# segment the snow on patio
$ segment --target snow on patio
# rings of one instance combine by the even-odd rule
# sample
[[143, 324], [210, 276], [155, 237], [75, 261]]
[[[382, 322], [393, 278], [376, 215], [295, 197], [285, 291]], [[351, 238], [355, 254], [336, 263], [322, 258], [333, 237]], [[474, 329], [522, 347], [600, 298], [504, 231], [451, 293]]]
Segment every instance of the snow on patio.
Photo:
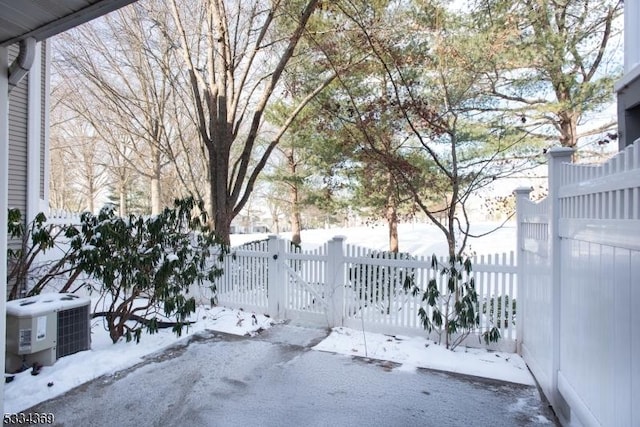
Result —
[[[116, 344], [112, 343], [100, 320], [93, 320], [92, 349], [61, 358], [52, 366], [44, 366], [38, 376], [31, 376], [31, 369], [15, 375], [14, 381], [5, 385], [5, 413], [13, 413], [23, 411], [41, 402], [60, 395], [71, 389], [101, 376], [114, 374], [144, 361], [145, 356], [156, 354], [175, 344], [185, 343], [194, 334], [205, 331], [218, 331], [237, 335], [256, 336], [260, 330], [272, 327], [274, 323], [270, 318], [257, 314], [253, 322], [252, 313], [218, 307], [210, 309], [199, 306], [196, 315], [198, 321], [179, 339], [168, 328], [152, 335], [144, 334], [139, 344], [122, 340]], [[459, 347], [453, 352], [421, 337], [391, 336], [366, 332], [366, 352], [362, 331], [336, 327], [327, 338], [314, 347], [314, 349], [351, 356], [365, 357], [395, 362], [402, 365], [396, 369], [404, 371], [413, 371], [419, 367], [477, 376], [530, 385], [536, 384], [519, 355]]]
[[17, 413], [48, 399], [55, 397], [73, 388], [103, 375], [113, 374], [121, 370], [129, 368], [143, 361], [144, 357], [161, 351], [180, 341], [185, 342], [196, 333], [210, 330], [237, 335], [256, 335], [262, 329], [269, 328], [273, 322], [270, 318], [257, 314], [253, 317], [253, 313], [219, 307], [210, 308], [199, 306], [191, 319], [197, 321], [182, 333], [182, 337], [178, 337], [169, 329], [163, 329], [152, 335], [143, 333], [140, 343], [127, 342], [123, 339], [114, 345], [101, 319], [93, 319], [92, 324], [91, 349], [61, 358], [52, 366], [44, 366], [39, 374], [35, 376], [31, 375], [31, 369], [15, 375], [13, 382], [5, 384], [4, 409], [5, 413]]

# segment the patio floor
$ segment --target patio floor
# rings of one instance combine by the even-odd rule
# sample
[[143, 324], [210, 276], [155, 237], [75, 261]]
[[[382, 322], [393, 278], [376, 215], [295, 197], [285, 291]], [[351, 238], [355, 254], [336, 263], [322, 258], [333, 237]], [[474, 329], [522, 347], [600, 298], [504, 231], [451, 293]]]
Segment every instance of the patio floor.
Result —
[[55, 415], [55, 425], [64, 426], [90, 425], [95, 426], [333, 426], [405, 426], [414, 425], [437, 426], [500, 426], [557, 425], [553, 414], [535, 387], [427, 370], [407, 371], [393, 363], [310, 350], [328, 334], [326, 330], [279, 324], [253, 339], [211, 332], [194, 336], [189, 342], [150, 357], [143, 363], [114, 375], [99, 378], [56, 398], [31, 408], [31, 412], [49, 412]]

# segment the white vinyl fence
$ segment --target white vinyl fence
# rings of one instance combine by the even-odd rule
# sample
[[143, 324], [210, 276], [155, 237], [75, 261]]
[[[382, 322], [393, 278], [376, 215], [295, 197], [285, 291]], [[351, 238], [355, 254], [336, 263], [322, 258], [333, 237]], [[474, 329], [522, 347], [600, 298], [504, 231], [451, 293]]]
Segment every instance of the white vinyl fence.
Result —
[[[336, 237], [313, 251], [302, 251], [287, 241], [272, 236], [266, 241], [251, 243], [232, 249], [222, 262], [223, 276], [216, 281], [217, 304], [265, 313], [276, 318], [302, 320], [332, 327], [343, 326], [390, 334], [425, 335], [418, 313], [419, 307], [428, 307], [420, 299], [430, 279], [436, 278], [442, 292], [447, 280], [431, 267], [431, 260], [423, 257], [398, 258], [392, 254], [345, 244], [343, 237]], [[485, 346], [478, 336], [495, 326], [499, 329], [502, 339], [489, 347], [514, 352], [516, 347], [516, 329], [515, 320], [517, 295], [515, 258], [512, 254], [477, 257], [472, 262], [474, 280], [479, 299], [477, 307], [481, 321], [480, 329], [466, 339], [463, 344], [471, 346]], [[405, 284], [418, 287], [421, 291], [416, 297], [405, 289]], [[203, 295], [203, 300], [208, 301], [212, 294]], [[430, 338], [438, 339], [438, 335], [434, 332]]]
[[[200, 303], [213, 303], [269, 315], [277, 319], [292, 319], [329, 327], [344, 326], [382, 333], [427, 336], [418, 313], [422, 306], [431, 317], [432, 311], [421, 298], [430, 280], [436, 279], [440, 292], [445, 293], [447, 278], [431, 267], [431, 259], [423, 257], [397, 257], [393, 254], [345, 244], [343, 237], [336, 237], [314, 250], [303, 251], [288, 241], [271, 236], [268, 240], [249, 243], [234, 248], [218, 263], [224, 273], [215, 282], [216, 292], [212, 293], [206, 286], [195, 290]], [[477, 309], [481, 326], [463, 341], [464, 345], [516, 352], [518, 302], [515, 255], [511, 253], [472, 258], [472, 272], [478, 297]], [[56, 261], [69, 247], [63, 240], [60, 245], [39, 257], [41, 265]], [[47, 220], [53, 224], [79, 224], [79, 215], [53, 212]], [[480, 335], [495, 327], [502, 337], [499, 342], [486, 345]], [[429, 337], [435, 340], [444, 339], [443, 332], [433, 332]], [[416, 287], [420, 292], [414, 296], [408, 288]], [[446, 265], [445, 259], [439, 259], [442, 265]], [[446, 310], [440, 305], [441, 312]]]
[[517, 199], [520, 296], [518, 303], [521, 353], [563, 424], [594, 426], [640, 426], [640, 310], [636, 309], [640, 301], [640, 141], [635, 143], [603, 165], [598, 166], [570, 164], [572, 149], [551, 149], [549, 159], [549, 197], [538, 204], [529, 200], [529, 189], [516, 189]]
[[70, 225], [77, 225], [81, 223], [81, 217], [82, 213], [74, 213], [66, 211], [54, 209], [51, 209], [47, 216], [47, 224]]

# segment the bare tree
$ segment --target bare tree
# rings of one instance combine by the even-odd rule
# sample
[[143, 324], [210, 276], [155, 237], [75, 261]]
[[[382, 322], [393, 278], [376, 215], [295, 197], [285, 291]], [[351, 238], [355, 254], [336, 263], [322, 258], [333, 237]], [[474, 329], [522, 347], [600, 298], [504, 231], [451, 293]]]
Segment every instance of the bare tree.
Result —
[[259, 176], [272, 152], [291, 122], [310, 100], [334, 79], [335, 74], [319, 72], [313, 84], [308, 85], [289, 116], [279, 128], [271, 129], [265, 122], [264, 113], [279, 86], [280, 80], [287, 65], [296, 54], [296, 48], [319, 1], [311, 0], [300, 2], [282, 0], [268, 1], [257, 0], [249, 2], [214, 0], [184, 3], [171, 0], [172, 24], [179, 36], [173, 41], [178, 45], [189, 75], [193, 106], [196, 112], [200, 139], [205, 147], [209, 164], [210, 201], [216, 233], [228, 243], [231, 222], [246, 204]]
[[[106, 151], [103, 141], [99, 138], [88, 124], [75, 119], [74, 112], [69, 110], [62, 102], [56, 102], [52, 109], [51, 156], [51, 203], [54, 208], [76, 211], [82, 210], [95, 211], [95, 204], [99, 197], [107, 189], [107, 171], [102, 160]], [[76, 96], [64, 82], [58, 82], [55, 88], [56, 99], [66, 99]]]
[[[160, 197], [162, 172], [176, 156], [173, 137], [176, 127], [171, 125], [170, 112], [176, 65], [170, 43], [157, 28], [156, 22], [162, 18], [162, 8], [151, 9], [140, 5], [119, 10], [99, 21], [88, 24], [62, 35], [59, 40], [57, 51], [60, 61], [53, 62], [59, 73], [69, 81], [73, 81], [80, 96], [75, 96], [63, 101], [83, 119], [90, 123], [103, 140], [108, 141], [115, 137], [126, 138], [127, 153], [120, 153], [132, 169], [150, 181], [152, 214], [158, 214], [163, 204]], [[116, 150], [123, 145], [114, 143]]]

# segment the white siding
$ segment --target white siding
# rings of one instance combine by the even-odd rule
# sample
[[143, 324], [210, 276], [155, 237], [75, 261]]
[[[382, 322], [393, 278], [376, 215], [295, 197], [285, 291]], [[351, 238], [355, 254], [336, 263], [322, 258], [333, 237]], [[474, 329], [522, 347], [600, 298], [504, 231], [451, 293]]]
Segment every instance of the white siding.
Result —
[[[11, 91], [9, 99], [9, 177], [8, 200], [8, 208], [18, 208], [24, 215], [26, 211], [27, 165], [27, 125], [28, 79], [24, 77], [21, 82]], [[14, 45], [9, 48], [9, 59], [10, 63], [17, 56], [19, 49], [17, 45]], [[13, 248], [17, 247], [18, 242], [9, 240], [9, 247]]]

